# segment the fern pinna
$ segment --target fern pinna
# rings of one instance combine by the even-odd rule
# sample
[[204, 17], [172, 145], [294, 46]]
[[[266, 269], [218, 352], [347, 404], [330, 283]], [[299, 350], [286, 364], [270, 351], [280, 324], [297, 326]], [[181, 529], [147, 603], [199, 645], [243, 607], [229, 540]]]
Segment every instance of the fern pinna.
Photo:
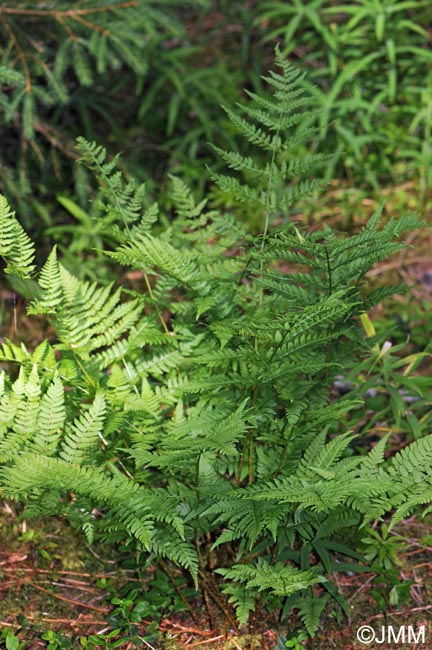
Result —
[[[234, 125], [251, 142], [268, 152], [269, 164], [261, 170], [253, 159], [220, 151], [235, 176], [215, 176], [218, 185], [263, 212], [263, 232], [255, 237], [224, 211], [207, 210], [206, 201], [198, 203], [179, 178], [171, 179], [175, 219], [157, 224], [158, 208], [142, 209], [143, 189], [131, 182], [125, 183], [100, 146], [79, 141], [82, 160], [100, 181], [99, 199], [118, 246], [107, 253], [113, 260], [134, 270], [142, 290], [97, 285], [74, 278], [58, 261], [54, 249], [38, 276], [38, 292], [28, 312], [46, 314], [57, 334], [57, 343], [43, 342], [32, 352], [9, 341], [2, 344], [2, 360], [19, 364], [18, 376], [2, 374], [0, 442], [0, 481], [2, 496], [27, 501], [27, 514], [61, 514], [83, 530], [91, 541], [95, 537], [111, 543], [135, 541], [153, 563], [167, 558], [183, 567], [233, 624], [234, 614], [242, 625], [259, 606], [285, 615], [294, 607], [311, 635], [330, 596], [340, 599], [328, 576], [340, 566], [339, 555], [360, 559], [357, 553], [339, 541], [343, 529], [355, 530], [364, 522], [391, 512], [396, 521], [432, 499], [432, 438], [421, 439], [386, 461], [384, 439], [365, 455], [354, 454], [351, 433], [338, 434], [340, 421], [355, 404], [347, 398], [329, 402], [329, 389], [335, 376], [351, 366], [356, 355], [368, 348], [357, 317], [395, 289], [368, 290], [363, 278], [374, 262], [403, 248], [399, 235], [420, 225], [412, 215], [382, 224], [379, 210], [361, 231], [350, 238], [325, 227], [310, 233], [279, 217], [296, 197], [315, 188], [320, 182], [301, 179], [317, 159], [291, 160], [291, 145], [306, 136], [301, 117], [310, 110], [297, 73], [276, 53], [279, 70], [267, 79], [273, 96], [252, 96], [244, 115], [228, 113]], [[3, 198], [0, 207], [1, 248], [8, 270], [25, 278], [33, 272], [33, 250]]]

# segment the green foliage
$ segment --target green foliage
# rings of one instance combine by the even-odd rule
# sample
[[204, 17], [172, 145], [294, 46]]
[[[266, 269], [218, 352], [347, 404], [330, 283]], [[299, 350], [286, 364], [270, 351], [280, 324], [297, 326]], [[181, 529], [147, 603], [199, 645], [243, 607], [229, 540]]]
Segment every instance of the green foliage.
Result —
[[[418, 439], [428, 434], [431, 420], [431, 391], [432, 381], [427, 374], [416, 372], [428, 358], [428, 352], [416, 352], [406, 355], [406, 342], [394, 345], [390, 339], [383, 340], [383, 335], [377, 335], [370, 320], [366, 327], [374, 342], [370, 354], [353, 367], [343, 380], [344, 391], [350, 399], [362, 399], [363, 405], [356, 411], [352, 411], [347, 422], [348, 427], [355, 427], [359, 434], [359, 444], [378, 429], [382, 432], [391, 432], [397, 435], [402, 435], [410, 439]], [[384, 333], [393, 339], [391, 332]], [[367, 412], [371, 413], [370, 417], [364, 417]]]
[[[264, 101], [258, 72], [270, 57], [274, 40], [283, 41], [283, 52], [309, 72], [303, 83], [309, 87], [320, 114], [302, 115], [302, 125], [317, 129], [313, 140], [297, 146], [314, 158], [318, 139], [325, 158], [325, 178], [331, 179], [336, 170], [353, 184], [377, 184], [390, 178], [399, 180], [414, 176], [419, 179], [420, 199], [424, 199], [430, 185], [432, 76], [428, 28], [428, 1], [364, 0], [342, 4], [323, 0], [286, 2], [262, 0], [258, 3], [169, 0], [161, 3], [150, 0], [117, 0], [103, 4], [88, 0], [73, 8], [64, 0], [57, 1], [54, 8], [42, 1], [20, 0], [0, 7], [0, 77], [3, 89], [0, 94], [0, 124], [3, 146], [3, 163], [0, 169], [0, 188], [20, 210], [20, 219], [40, 242], [45, 228], [68, 250], [64, 264], [78, 273], [77, 259], [91, 238], [98, 249], [102, 234], [89, 225], [89, 178], [83, 167], [74, 166], [74, 138], [79, 135], [106, 143], [112, 151], [124, 150], [123, 166], [152, 187], [161, 181], [167, 168], [203, 190], [207, 180], [196, 160], [210, 161], [208, 142], [235, 149], [232, 127], [218, 108], [221, 102], [232, 112], [243, 84]], [[51, 202], [60, 189], [63, 213]], [[258, 167], [265, 177], [265, 166], [259, 162]], [[236, 202], [237, 212], [245, 212]]]
[[145, 39], [135, 38], [138, 31], [154, 37], [160, 28], [171, 33], [179, 33], [179, 25], [162, 13], [150, 2], [115, 2], [103, 5], [88, 0], [75, 8], [64, 2], [57, 3], [55, 9], [48, 7], [43, 2], [31, 3], [23, 1], [2, 7], [0, 27], [5, 45], [2, 54], [2, 82], [8, 84], [7, 93], [2, 94], [2, 108], [6, 124], [19, 119], [25, 140], [33, 141], [37, 131], [54, 141], [55, 135], [47, 123], [37, 121], [43, 119], [45, 106], [68, 106], [74, 91], [73, 80], [85, 88], [94, 85], [95, 76], [127, 66], [139, 76], [144, 76], [147, 67]]
[[142, 177], [158, 179], [171, 160], [186, 166], [203, 148], [202, 142], [222, 136], [223, 128], [215, 120], [221, 101], [232, 103], [237, 98], [244, 75], [238, 70], [233, 76], [229, 63], [205, 54], [209, 40], [198, 33], [192, 40], [184, 25], [198, 23], [202, 16], [213, 11], [212, 3], [180, 0], [115, 0], [101, 4], [95, 0], [86, 0], [75, 7], [64, 0], [57, 1], [54, 7], [42, 1], [2, 3], [0, 14], [0, 82], [0, 127], [4, 144], [3, 163], [0, 173], [0, 189], [19, 203], [21, 214], [29, 228], [40, 229], [28, 204], [42, 216], [43, 226], [58, 226], [45, 206], [61, 187], [61, 193], [75, 193], [81, 204], [86, 205], [88, 177], [83, 169], [72, 165], [75, 158], [74, 138], [83, 133], [88, 139], [107, 139], [115, 152], [127, 144], [129, 165]]
[[310, 131], [305, 132], [304, 125], [306, 117], [314, 111], [306, 111], [306, 106], [311, 102], [300, 85], [303, 75], [288, 64], [277, 48], [275, 60], [281, 72], [270, 71], [270, 76], [265, 78], [273, 92], [273, 99], [266, 98], [251, 92], [247, 93], [253, 101], [253, 106], [244, 106], [245, 118], [234, 112], [226, 109], [229, 118], [236, 130], [251, 144], [268, 153], [268, 162], [263, 166], [261, 158], [244, 157], [239, 153], [215, 148], [229, 168], [241, 172], [248, 182], [242, 183], [235, 178], [222, 175], [214, 175], [214, 179], [222, 190], [233, 193], [238, 200], [255, 205], [264, 214], [274, 213], [276, 209], [285, 210], [298, 198], [312, 193], [314, 189], [320, 186], [320, 180], [306, 181], [288, 186], [288, 181], [309, 172], [325, 157], [321, 154], [312, 155], [299, 159], [290, 157], [294, 136], [290, 141], [290, 148], [286, 140], [286, 134], [292, 127], [296, 127], [295, 142], [301, 142]]
[[307, 640], [307, 635], [303, 632], [301, 632], [293, 638], [291, 638], [285, 641], [279, 637], [275, 650], [279, 650], [279, 648], [289, 650], [287, 649], [294, 650], [300, 650], [304, 647], [302, 642]]
[[19, 638], [10, 631], [6, 629], [3, 629], [0, 636], [1, 647], [7, 650], [23, 650], [25, 647], [24, 643], [20, 643]]
[[[0, 125], [3, 147], [0, 188], [20, 214], [20, 220], [36, 242], [42, 259], [52, 242], [57, 243], [65, 268], [82, 279], [113, 278], [115, 271], [100, 251], [115, 244], [115, 234], [110, 230], [106, 215], [101, 220], [91, 178], [84, 165], [72, 165], [77, 156], [73, 143], [78, 135], [104, 143], [110, 152], [123, 151], [122, 165], [129, 175], [147, 183], [146, 208], [151, 208], [156, 187], [162, 210], [172, 207], [170, 191], [159, 192], [167, 171], [181, 176], [191, 186], [207, 192], [208, 178], [197, 161], [211, 163], [210, 141], [221, 151], [221, 160], [236, 169], [240, 159], [235, 143], [234, 128], [247, 129], [251, 141], [241, 149], [251, 158], [242, 197], [248, 200], [248, 187], [272, 201], [264, 186], [272, 167], [265, 150], [255, 153], [251, 144], [258, 139], [267, 108], [259, 73], [272, 54], [274, 40], [281, 42], [283, 51], [309, 74], [302, 82], [312, 94], [315, 111], [301, 113], [303, 135], [292, 150], [308, 154], [300, 157], [280, 158], [277, 171], [286, 177], [300, 172], [305, 182], [285, 185], [286, 204], [309, 192], [310, 167], [316, 156], [322, 159], [325, 180], [344, 175], [351, 185], [376, 186], [391, 179], [418, 178], [419, 201], [425, 200], [430, 183], [432, 77], [430, 67], [427, 0], [338, 3], [320, 0], [288, 3], [264, 0], [257, 3], [168, 0], [162, 3], [151, 0], [117, 0], [103, 4], [88, 0], [75, 7], [62, 0], [53, 7], [40, 0], [33, 2], [21, 0], [0, 7], [0, 80]], [[260, 206], [242, 205], [235, 180], [227, 178], [209, 197], [215, 207], [231, 205], [254, 232], [259, 232]], [[248, 86], [252, 102], [241, 115], [234, 109], [242, 85]], [[226, 115], [218, 111], [221, 102], [227, 107]], [[273, 178], [273, 192], [281, 192]], [[288, 110], [296, 111], [291, 100]]]
[[284, 55], [298, 59], [308, 72], [308, 81], [317, 84], [311, 89], [322, 110], [319, 119], [321, 141], [328, 152], [335, 154], [329, 163], [328, 172], [331, 176], [335, 166], [344, 171], [350, 181], [366, 182], [376, 187], [382, 180], [404, 178], [407, 168], [418, 177], [424, 193], [430, 181], [431, 146], [430, 142], [432, 85], [429, 22], [430, 6], [428, 0], [358, 0], [348, 3], [323, 0], [283, 2], [278, 0], [259, 0], [255, 23], [265, 26], [262, 39], [267, 42], [282, 38]]
[[[152, 229], [159, 210], [144, 208], [142, 186], [124, 180], [101, 148], [80, 140], [81, 156], [100, 181], [99, 216], [113, 234], [114, 249], [107, 254], [140, 277], [140, 289], [105, 287], [76, 278], [58, 262], [55, 249], [37, 276], [38, 292], [28, 311], [47, 316], [58, 337], [55, 343], [44, 342], [32, 353], [8, 341], [2, 345], [2, 359], [19, 364], [18, 377], [1, 375], [0, 488], [2, 496], [27, 501], [27, 515], [61, 514], [88, 537], [137, 547], [157, 562], [168, 558], [191, 576], [194, 585], [216, 604], [233, 627], [260, 607], [287, 612], [295, 608], [310, 635], [317, 629], [322, 610], [321, 589], [336, 594], [328, 577], [335, 571], [359, 566], [338, 561], [339, 554], [361, 560], [359, 554], [339, 542], [344, 531], [391, 513], [395, 522], [432, 500], [431, 474], [432, 437], [422, 437], [390, 458], [385, 458], [385, 438], [366, 454], [357, 454], [351, 432], [338, 433], [340, 420], [359, 403], [345, 398], [330, 402], [328, 393], [336, 374], [348, 372], [360, 353], [367, 354], [370, 346], [359, 319], [384, 293], [368, 291], [364, 276], [375, 262], [403, 248], [400, 235], [421, 225], [411, 214], [382, 224], [379, 210], [361, 231], [349, 238], [326, 227], [307, 233], [288, 221], [270, 226], [295, 198], [319, 185], [316, 180], [291, 185], [291, 177], [311, 168], [312, 159], [293, 160], [292, 150], [303, 137], [310, 112], [299, 74], [276, 52], [278, 71], [270, 74], [271, 99], [254, 95], [255, 107], [246, 107], [246, 117], [227, 113], [251, 145], [257, 144], [268, 158], [259, 172], [259, 159], [220, 152], [238, 176], [215, 175], [217, 183], [262, 212], [262, 233], [253, 237], [226, 212], [208, 211], [205, 200], [198, 204], [180, 179], [173, 179], [172, 199], [178, 216], [174, 223]], [[8, 260], [15, 273], [27, 274], [17, 263], [22, 251], [12, 248]], [[129, 612], [128, 605], [119, 601], [120, 614]]]
[[373, 561], [376, 566], [385, 570], [389, 570], [399, 563], [398, 553], [407, 548], [406, 544], [400, 536], [396, 535], [391, 535], [388, 526], [383, 524], [381, 528], [381, 535], [379, 531], [369, 528], [365, 529], [369, 536], [362, 540], [367, 549], [365, 555], [369, 561]]
[[15, 213], [11, 211], [5, 198], [1, 195], [0, 200], [0, 254], [6, 261], [5, 272], [17, 275], [24, 279], [30, 277], [35, 268], [33, 263], [34, 253], [34, 245], [19, 223], [15, 218]]

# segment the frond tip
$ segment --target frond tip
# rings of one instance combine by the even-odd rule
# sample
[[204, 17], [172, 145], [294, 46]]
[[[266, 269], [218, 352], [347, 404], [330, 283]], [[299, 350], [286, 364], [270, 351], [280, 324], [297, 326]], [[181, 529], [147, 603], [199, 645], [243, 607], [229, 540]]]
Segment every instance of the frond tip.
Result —
[[305, 127], [317, 113], [311, 105], [313, 100], [307, 95], [303, 82], [304, 73], [289, 64], [277, 47], [276, 52], [276, 65], [280, 68], [279, 72], [270, 71], [269, 76], [262, 77], [272, 92], [270, 97], [247, 91], [250, 103], [240, 107], [244, 115], [240, 115], [238, 110], [224, 109], [235, 130], [254, 148], [263, 150], [255, 155], [245, 156], [238, 152], [226, 151], [218, 147], [213, 147], [229, 168], [239, 172], [236, 177], [219, 174], [214, 174], [213, 179], [221, 190], [235, 195], [238, 200], [251, 204], [268, 214], [277, 211], [284, 211], [300, 198], [309, 195], [324, 183], [318, 179], [304, 179], [305, 175], [310, 173], [325, 158], [323, 154], [301, 155], [297, 153], [299, 143], [303, 141], [311, 134]]

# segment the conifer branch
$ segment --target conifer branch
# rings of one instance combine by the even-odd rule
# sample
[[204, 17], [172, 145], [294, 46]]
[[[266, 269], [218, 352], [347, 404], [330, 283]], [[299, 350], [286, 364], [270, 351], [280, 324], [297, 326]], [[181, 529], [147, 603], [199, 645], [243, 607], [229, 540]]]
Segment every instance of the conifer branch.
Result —
[[19, 15], [35, 17], [67, 17], [74, 18], [78, 16], [82, 16], [100, 13], [116, 11], [115, 10], [139, 6], [139, 0], [128, 0], [128, 1], [109, 4], [91, 8], [66, 9], [64, 10], [52, 9], [29, 9], [6, 6], [0, 7], [0, 14], [15, 15]]

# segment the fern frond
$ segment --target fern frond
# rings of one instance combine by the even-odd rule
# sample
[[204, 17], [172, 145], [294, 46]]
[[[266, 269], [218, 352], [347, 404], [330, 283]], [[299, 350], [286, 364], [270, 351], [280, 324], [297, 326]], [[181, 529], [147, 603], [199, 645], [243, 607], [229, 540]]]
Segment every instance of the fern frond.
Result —
[[[276, 65], [280, 68], [280, 72], [271, 72], [268, 77], [263, 77], [273, 93], [271, 97], [265, 97], [252, 92], [248, 93], [251, 104], [244, 107], [242, 117], [238, 112], [225, 108], [228, 117], [234, 128], [250, 144], [263, 150], [268, 154], [268, 163], [262, 164], [262, 157], [244, 156], [240, 153], [216, 149], [227, 165], [241, 174], [246, 182], [241, 182], [236, 178], [219, 174], [213, 175], [213, 179], [221, 190], [235, 196], [240, 201], [251, 204], [263, 211], [267, 219], [272, 212], [284, 211], [300, 198], [311, 194], [323, 184], [318, 179], [304, 180], [294, 184], [287, 185], [287, 181], [306, 173], [325, 158], [320, 153], [302, 157], [293, 157], [289, 153], [293, 146], [304, 138], [306, 130], [305, 126], [317, 112], [310, 109], [310, 99], [307, 95], [302, 80], [304, 75], [286, 62], [278, 49], [276, 49]], [[263, 230], [267, 234], [268, 226]]]
[[178, 281], [187, 285], [194, 281], [197, 277], [197, 270], [193, 261], [187, 258], [185, 251], [181, 252], [167, 242], [162, 242], [158, 239], [148, 234], [144, 236], [137, 234], [135, 241], [123, 246], [116, 253], [110, 253], [111, 257], [124, 264], [132, 265], [138, 268], [142, 268], [147, 271], [154, 267]]
[[251, 613], [255, 611], [256, 605], [256, 600], [253, 590], [249, 589], [242, 583], [227, 582], [223, 585], [222, 590], [224, 594], [228, 595], [228, 602], [234, 605], [237, 619], [241, 625], [247, 624]]
[[64, 397], [64, 387], [59, 377], [55, 376], [47, 391], [41, 398], [38, 414], [38, 424], [37, 431], [30, 446], [37, 453], [48, 456], [53, 454], [57, 451], [58, 443], [62, 434], [66, 416]]
[[318, 575], [314, 570], [301, 571], [298, 569], [278, 563], [273, 566], [261, 558], [254, 566], [239, 565], [235, 565], [229, 569], [217, 569], [216, 571], [228, 579], [245, 584], [247, 588], [255, 588], [260, 592], [265, 590], [269, 590], [276, 595], [288, 596], [319, 582], [323, 582], [326, 578]]
[[328, 593], [319, 597], [307, 596], [303, 596], [299, 601], [299, 615], [305, 626], [309, 635], [313, 637], [319, 627], [321, 616], [327, 604], [329, 597]]
[[176, 564], [181, 566], [188, 570], [192, 576], [197, 586], [198, 579], [199, 561], [194, 546], [189, 542], [180, 540], [174, 537], [166, 530], [162, 531], [158, 531], [153, 537], [149, 546], [149, 550], [159, 557], [165, 557], [171, 560]]
[[432, 464], [432, 434], [412, 443], [397, 453], [388, 469], [388, 474], [392, 484], [391, 497], [386, 506], [387, 510], [392, 506], [397, 508], [392, 520], [392, 525], [410, 515], [418, 505], [432, 502], [432, 474], [431, 470]]
[[41, 296], [28, 307], [28, 314], [39, 313], [51, 313], [55, 312], [55, 308], [60, 305], [63, 299], [62, 290], [62, 285], [57, 258], [56, 247], [54, 247], [41, 270], [38, 278], [39, 284], [42, 289]]
[[120, 343], [121, 339], [136, 323], [141, 313], [141, 306], [137, 300], [121, 302], [121, 288], [112, 293], [112, 286], [100, 287], [95, 283], [82, 282], [73, 276], [61, 265], [57, 263], [55, 250], [53, 250], [41, 272], [39, 280], [41, 288], [40, 297], [31, 303], [28, 313], [47, 313], [55, 315], [57, 334], [63, 346], [68, 348], [86, 359], [91, 353], [96, 361], [106, 358], [109, 354], [113, 355], [115, 346]]
[[90, 453], [95, 451], [99, 445], [102, 438], [102, 433], [104, 420], [106, 413], [106, 403], [102, 393], [97, 393], [92, 404], [87, 412], [82, 413], [70, 426], [67, 430], [59, 452], [62, 459], [72, 464], [80, 464], [88, 457]]
[[203, 210], [207, 203], [207, 199], [202, 200], [199, 204], [196, 204], [191, 191], [181, 179], [175, 176], [170, 177], [172, 184], [172, 198], [175, 205], [177, 214], [179, 219], [184, 220], [196, 221], [203, 211]]
[[6, 259], [5, 272], [12, 274], [24, 279], [32, 277], [35, 268], [34, 261], [35, 252], [34, 245], [17, 220], [14, 212], [12, 212], [5, 197], [0, 194], [0, 256]]

